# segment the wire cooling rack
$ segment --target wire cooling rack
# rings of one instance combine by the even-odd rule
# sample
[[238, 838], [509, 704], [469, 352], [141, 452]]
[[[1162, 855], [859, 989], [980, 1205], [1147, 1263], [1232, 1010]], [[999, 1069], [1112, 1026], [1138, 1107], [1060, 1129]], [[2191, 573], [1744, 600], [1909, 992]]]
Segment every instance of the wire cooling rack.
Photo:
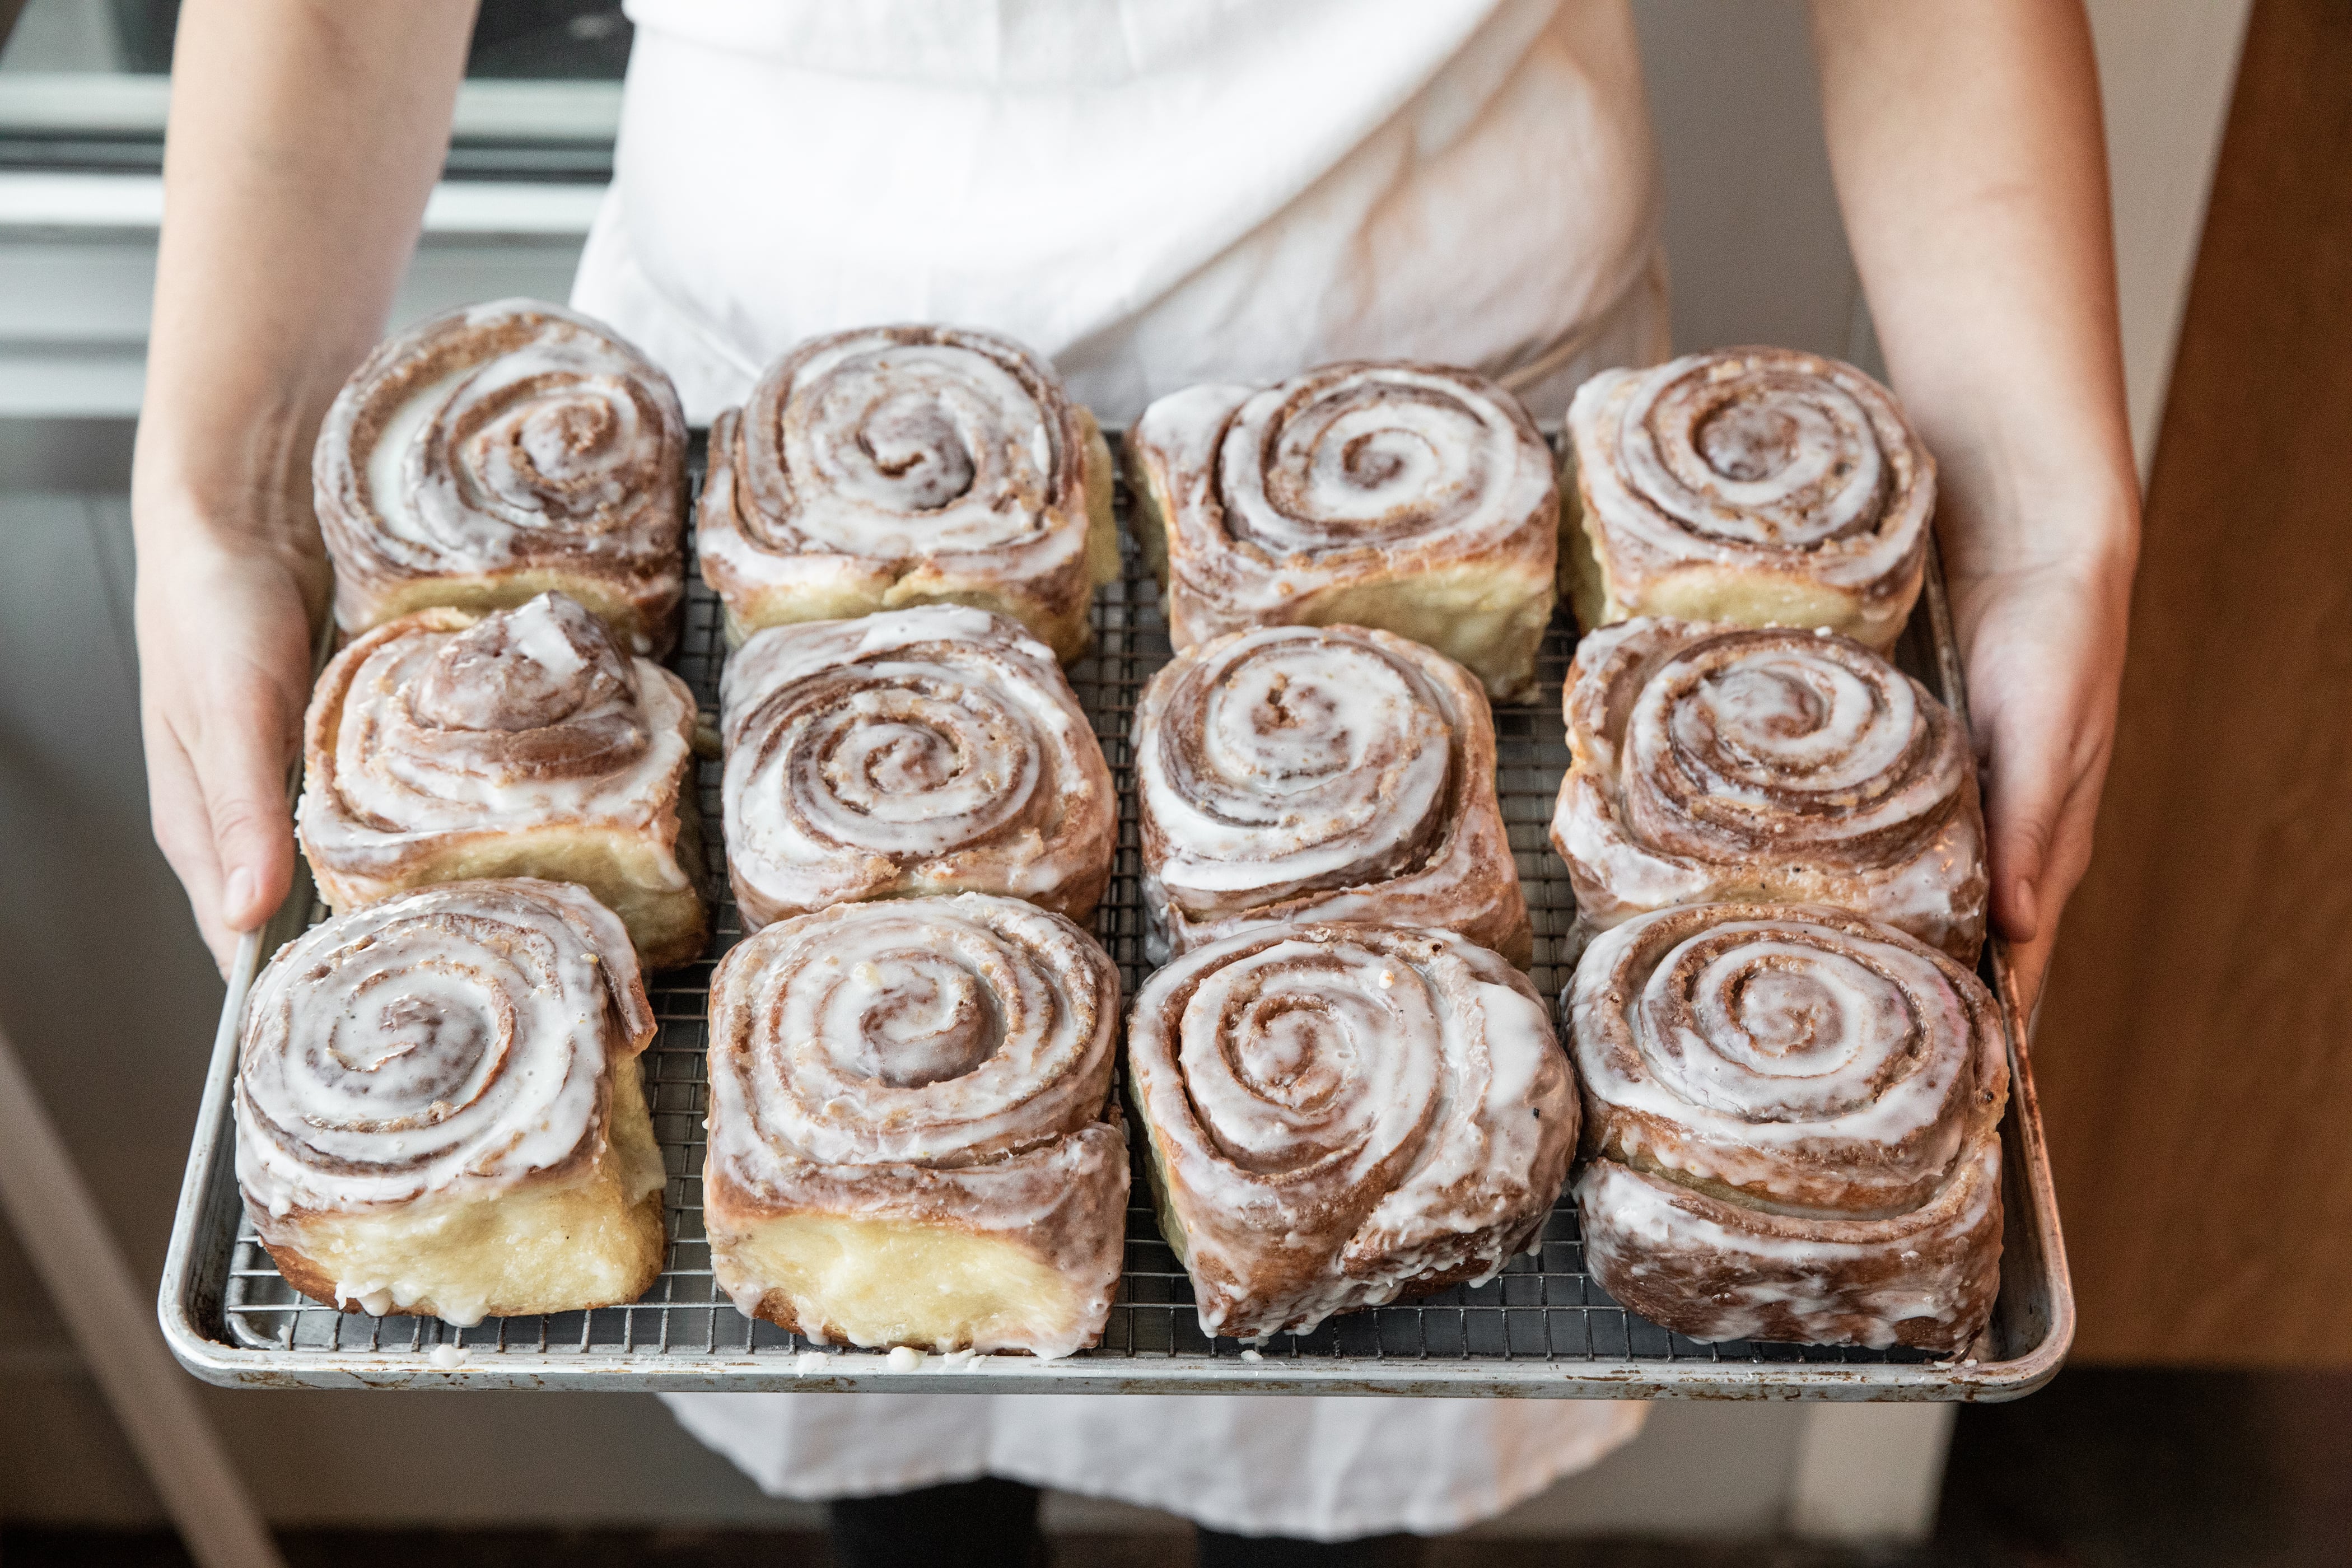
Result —
[[[1878, 1399], [2002, 1399], [2030, 1392], [2054, 1373], [2072, 1334], [2073, 1310], [2014, 993], [1997, 947], [1986, 963], [2010, 1026], [2014, 1087], [2003, 1138], [2008, 1232], [2001, 1295], [1988, 1333], [1963, 1355], [1736, 1342], [1708, 1345], [1673, 1334], [1617, 1305], [1586, 1272], [1577, 1214], [1565, 1195], [1549, 1216], [1538, 1251], [1518, 1257], [1491, 1283], [1350, 1314], [1255, 1347], [1201, 1331], [1187, 1276], [1160, 1236], [1139, 1166], [1127, 1215], [1123, 1278], [1100, 1346], [1066, 1360], [897, 1355], [822, 1347], [742, 1315], [715, 1289], [701, 1215], [709, 981], [716, 961], [742, 933], [724, 870], [719, 761], [698, 764], [716, 938], [707, 957], [649, 984], [659, 1032], [641, 1060], [666, 1171], [667, 1267], [643, 1299], [631, 1305], [455, 1327], [436, 1320], [348, 1314], [307, 1300], [286, 1284], [244, 1216], [235, 1186], [229, 1103], [236, 1022], [259, 956], [327, 914], [304, 874], [277, 920], [236, 963], [163, 1281], [161, 1307], [166, 1335], [182, 1363], [205, 1380], [230, 1385], [994, 1392], [1194, 1392]], [[1096, 597], [1093, 650], [1068, 673], [1102, 743], [1121, 797], [1118, 858], [1095, 928], [1133, 995], [1149, 972], [1129, 731], [1140, 687], [1171, 655], [1158, 590], [1126, 534], [1120, 490], [1124, 575]], [[1535, 928], [1534, 983], [1554, 1003], [1566, 984], [1573, 894], [1546, 834], [1568, 755], [1559, 695], [1575, 637], [1564, 609], [1542, 644], [1537, 700], [1496, 709], [1500, 800]], [[1898, 650], [1898, 662], [1966, 711], [1938, 572]], [[690, 571], [685, 631], [672, 665], [712, 712], [725, 650], [719, 602]]]

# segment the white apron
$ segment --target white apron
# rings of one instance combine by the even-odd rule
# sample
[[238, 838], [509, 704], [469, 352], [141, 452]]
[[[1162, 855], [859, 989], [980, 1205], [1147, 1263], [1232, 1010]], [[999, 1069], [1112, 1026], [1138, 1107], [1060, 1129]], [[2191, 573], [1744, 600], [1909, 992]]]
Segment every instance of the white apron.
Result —
[[[636, 25], [613, 186], [584, 252], [572, 303], [614, 324], [673, 374], [695, 423], [743, 398], [764, 364], [805, 335], [878, 322], [929, 319], [1001, 331], [1047, 354], [1107, 424], [1126, 424], [1153, 397], [1200, 380], [1272, 380], [1338, 357], [1404, 356], [1474, 365], [1503, 379], [1549, 421], [1592, 370], [1664, 357], [1666, 324], [1645, 107], [1626, 0], [632, 0]], [[681, 1422], [774, 1494], [810, 1498], [883, 1492], [988, 1473], [1167, 1510], [1225, 1530], [1336, 1539], [1397, 1530], [1445, 1532], [1499, 1512], [1637, 1432], [1640, 1405], [1542, 1401], [708, 1394], [669, 1399]]]

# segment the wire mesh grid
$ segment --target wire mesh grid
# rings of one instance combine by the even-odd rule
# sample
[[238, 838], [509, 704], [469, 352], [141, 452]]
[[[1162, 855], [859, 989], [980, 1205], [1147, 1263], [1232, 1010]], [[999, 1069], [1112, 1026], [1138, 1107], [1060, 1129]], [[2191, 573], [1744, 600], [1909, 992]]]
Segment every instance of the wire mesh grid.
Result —
[[[648, 988], [659, 1030], [640, 1061], [666, 1172], [667, 1266], [636, 1303], [554, 1315], [488, 1320], [465, 1329], [436, 1320], [346, 1313], [300, 1296], [281, 1277], [247, 1219], [237, 1225], [220, 1304], [229, 1341], [247, 1350], [372, 1356], [412, 1354], [442, 1365], [477, 1358], [613, 1357], [679, 1365], [693, 1359], [872, 1355], [810, 1342], [741, 1315], [715, 1287], [701, 1218], [709, 982], [716, 962], [743, 933], [724, 870], [719, 761], [698, 764], [715, 939], [705, 959], [652, 977]], [[1517, 1258], [1491, 1282], [1337, 1317], [1312, 1331], [1255, 1345], [1205, 1334], [1197, 1323], [1190, 1279], [1160, 1233], [1139, 1163], [1126, 1224], [1123, 1277], [1100, 1344], [1080, 1357], [1138, 1363], [1200, 1358], [1353, 1363], [1374, 1374], [1379, 1363], [1648, 1363], [1721, 1365], [1927, 1363], [1927, 1352], [1738, 1342], [1707, 1344], [1671, 1333], [1617, 1305], [1586, 1272], [1576, 1210], [1565, 1194], [1548, 1218], [1538, 1248]], [[1067, 671], [1108, 756], [1121, 803], [1115, 870], [1095, 925], [1131, 997], [1149, 973], [1129, 730], [1140, 688], [1171, 655], [1158, 588], [1123, 531], [1124, 574], [1096, 597], [1093, 650]], [[1564, 865], [1548, 843], [1547, 829], [1569, 753], [1558, 700], [1575, 635], [1564, 611], [1543, 641], [1535, 701], [1496, 708], [1500, 800], [1535, 928], [1534, 984], [1555, 1002], [1570, 975], [1568, 940], [1575, 908]], [[707, 712], [715, 712], [725, 647], [719, 602], [690, 571], [683, 638], [671, 662]], [[1898, 652], [1905, 666], [1937, 686], [1932, 640], [1916, 629]], [[328, 914], [314, 899], [308, 922]]]

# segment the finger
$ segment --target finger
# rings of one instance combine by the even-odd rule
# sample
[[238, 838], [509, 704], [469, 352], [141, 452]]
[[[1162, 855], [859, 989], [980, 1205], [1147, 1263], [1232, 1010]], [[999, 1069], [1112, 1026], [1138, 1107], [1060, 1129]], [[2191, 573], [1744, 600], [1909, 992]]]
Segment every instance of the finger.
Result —
[[2055, 948], [2057, 921], [2049, 921], [2041, 934], [2028, 942], [2011, 943], [2008, 949], [2009, 964], [2018, 994], [2020, 1013], [2030, 1032], [2041, 992]]
[[184, 747], [161, 719], [150, 713], [143, 717], [151, 824], [154, 837], [186, 893], [203, 939], [224, 974], [233, 956], [237, 936], [218, 919], [222, 879], [209, 821], [194, 770]]
[[195, 760], [219, 880], [215, 909], [219, 924], [239, 933], [256, 929], [276, 911], [290, 886], [293, 851], [290, 820], [286, 802], [286, 778], [290, 748], [286, 718], [267, 697], [231, 708], [257, 715], [257, 722], [213, 724]]
[[2073, 769], [2046, 724], [2011, 723], [1993, 726], [1988, 769], [1986, 806], [1993, 917], [1996, 927], [2013, 945], [2032, 942], [2054, 923], [2054, 910], [2044, 909], [2041, 894]]

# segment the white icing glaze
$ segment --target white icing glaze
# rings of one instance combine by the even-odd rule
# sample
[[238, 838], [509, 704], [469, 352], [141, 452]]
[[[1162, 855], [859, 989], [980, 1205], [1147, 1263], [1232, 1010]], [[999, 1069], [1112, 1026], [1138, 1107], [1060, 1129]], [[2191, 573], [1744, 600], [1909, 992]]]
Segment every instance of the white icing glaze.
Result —
[[983, 611], [942, 605], [758, 632], [728, 664], [722, 689], [727, 754], [724, 792], [730, 867], [749, 918], [758, 921], [885, 892], [969, 888], [1024, 897], [1088, 914], [1113, 853], [1117, 809], [1100, 745], [1051, 652], [1011, 622]]
[[[361, 1210], [447, 1194], [477, 1197], [603, 1152], [613, 1066], [644, 1047], [654, 1030], [628, 939], [618, 920], [582, 890], [564, 884], [517, 879], [441, 885], [326, 921], [282, 948], [252, 985], [241, 1033], [236, 1110], [239, 1186], [257, 1215]], [[337, 1290], [363, 1300], [383, 1291], [400, 1306], [393, 1281], [349, 1281]]]
[[[966, 895], [848, 905], [772, 925], [730, 952], [713, 983], [710, 1161], [755, 1190], [782, 1163], [864, 1166], [898, 1163], [946, 1168], [977, 1167], [1042, 1145], [1096, 1121], [1108, 1084], [1117, 976], [1099, 947], [1066, 920], [1009, 899]], [[851, 972], [870, 963], [882, 983], [869, 987]]]
[[[678, 783], [688, 761], [695, 709], [684, 684], [648, 660], [626, 656], [600, 622], [566, 597], [543, 595], [513, 610], [491, 613], [468, 625], [462, 612], [428, 612], [366, 633], [337, 657], [323, 678], [310, 720], [312, 755], [297, 816], [307, 853], [339, 870], [383, 875], [415, 848], [450, 835], [516, 830], [558, 821], [649, 828], [661, 814], [676, 811]], [[669, 885], [685, 887], [687, 874], [672, 862]]]
[[1838, 904], [1868, 914], [1972, 962], [1982, 936], [1986, 885], [1972, 761], [1959, 723], [1917, 684], [1845, 637], [1637, 617], [1587, 636], [1572, 665], [1566, 702], [1572, 757], [1552, 827], [1587, 928], [1607, 928], [1634, 912], [1675, 903], [1750, 900]]
[[1589, 1163], [1577, 1185], [1588, 1264], [1620, 1302], [1677, 1331], [1706, 1339], [1756, 1337], [1949, 1348], [1980, 1329], [1998, 1289], [2000, 1132], [2008, 1078], [2000, 1016], [1982, 983], [1948, 958], [1895, 931], [1840, 911], [1793, 906], [1707, 904], [1641, 914], [1597, 938], [1584, 954], [1568, 999], [1572, 1050], [1587, 1097]]
[[1285, 1327], [1302, 1332], [1334, 1312], [1382, 1302], [1433, 1276], [1491, 1276], [1539, 1225], [1565, 1173], [1578, 1119], [1570, 1081], [1544, 1010], [1517, 973], [1491, 953], [1444, 932], [1356, 924], [1313, 925], [1255, 931], [1200, 948], [1157, 973], [1139, 994], [1130, 1029], [1130, 1082], [1164, 1190], [1162, 1210], [1176, 1218], [1204, 1331], [1255, 1339]]
[[1174, 514], [1171, 560], [1174, 626], [1179, 646], [1264, 622], [1331, 587], [1360, 579], [1381, 561], [1427, 567], [1502, 552], [1538, 557], [1549, 574], [1557, 529], [1557, 488], [1549, 454], [1523, 410], [1506, 390], [1470, 372], [1418, 363], [1352, 362], [1320, 367], [1268, 388], [1213, 384], [1188, 388], [1154, 402], [1137, 423], [1131, 438], [1160, 474]]
[[703, 552], [745, 580], [787, 578], [786, 560], [822, 573], [826, 556], [880, 563], [960, 557], [1018, 559], [1024, 573], [1048, 572], [1085, 552], [1087, 505], [1078, 419], [1051, 366], [1008, 339], [937, 325], [865, 329], [806, 342], [768, 371], [727, 433], [736, 447], [719, 453], [730, 488], [721, 517], [704, 513]]
[[787, 385], [781, 453], [799, 503], [794, 526], [812, 546], [860, 555], [899, 557], [930, 550], [982, 551], [1016, 542], [1044, 526], [1036, 507], [1023, 502], [1050, 489], [1056, 433], [1028, 386], [998, 357], [961, 343], [900, 342], [879, 332], [835, 339], [801, 361]]
[[508, 300], [432, 319], [382, 344], [344, 387], [323, 422], [314, 470], [322, 532], [338, 570], [338, 613], [348, 630], [373, 624], [376, 595], [409, 577], [486, 575], [554, 565], [605, 575], [651, 627], [677, 600], [681, 573], [685, 424], [674, 390], [656, 368], [596, 322], [549, 304]]
[[1780, 1223], [1776, 1229], [1734, 1225], [1719, 1206], [1697, 1202], [1673, 1182], [1604, 1159], [1589, 1163], [1575, 1180], [1589, 1268], [1635, 1291], [1664, 1287], [1675, 1270], [1661, 1260], [1721, 1260], [1705, 1292], [1679, 1290], [1673, 1307], [1675, 1331], [1705, 1341], [1751, 1339], [1766, 1333], [1777, 1311], [1794, 1315], [1800, 1339], [1818, 1342], [1856, 1342], [1882, 1349], [1900, 1342], [1900, 1325], [1926, 1321], [1963, 1342], [1974, 1331], [1966, 1316], [1990, 1303], [1985, 1289], [1999, 1259], [1967, 1244], [1992, 1218], [2000, 1202], [1998, 1139], [1983, 1139], [1966, 1152], [1952, 1174], [1948, 1198], [1912, 1215], [1890, 1221]]
[[1925, 526], [1933, 510], [1935, 468], [1885, 389], [1849, 365], [1790, 351], [1744, 349], [1686, 356], [1651, 369], [1605, 371], [1579, 387], [1569, 417], [1588, 515], [1613, 575], [1633, 578], [1680, 561], [1804, 563], [1804, 571], [1827, 584], [1857, 589], [1896, 576], [1924, 548]]
[[1221, 641], [1186, 653], [1155, 678], [1138, 726], [1137, 775], [1139, 799], [1166, 842], [1154, 873], [1189, 909], [1211, 911], [1269, 902], [1306, 889], [1378, 882], [1413, 864], [1441, 830], [1454, 764], [1453, 715], [1423, 673], [1379, 641], [1351, 629], [1271, 628]]
[[1590, 1100], [1653, 1124], [1645, 1146], [1623, 1151], [1781, 1204], [1803, 1206], [1822, 1189], [1822, 1163], [1849, 1167], [1836, 1184], [1855, 1197], [1822, 1207], [1898, 1208], [1948, 1164], [1965, 1128], [1960, 1108], [1976, 1083], [1981, 1047], [1971, 1010], [1944, 962], [1896, 936], [1878, 940], [1789, 910], [1719, 906], [1705, 922], [1678, 909], [1637, 917], [1601, 935], [1587, 951], [1570, 992], [1573, 1051]]

